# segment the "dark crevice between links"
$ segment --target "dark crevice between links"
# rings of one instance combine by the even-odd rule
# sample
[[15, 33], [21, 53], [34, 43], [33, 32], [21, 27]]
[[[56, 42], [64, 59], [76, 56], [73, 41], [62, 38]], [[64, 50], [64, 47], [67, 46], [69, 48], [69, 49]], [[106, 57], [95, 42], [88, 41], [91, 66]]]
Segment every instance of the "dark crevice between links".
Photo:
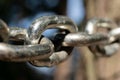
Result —
[[[52, 35], [54, 36], [50, 37], [47, 36], [47, 38], [51, 40], [53, 43], [55, 47], [54, 51], [55, 49], [55, 53], [56, 52], [64, 50], [65, 51], [70, 54], [72, 52], [73, 48], [74, 47], [66, 47], [62, 46], [62, 43], [65, 37], [68, 33], [71, 33], [67, 30], [61, 29], [57, 29], [58, 31], [50, 34], [54, 34]], [[46, 35], [44, 35], [45, 36], [46, 38]], [[51, 30], [52, 30], [52, 29], [51, 28]]]
[[0, 35], [0, 42], [3, 42], [4, 41], [2, 37]]
[[8, 43], [14, 45], [24, 45], [24, 42], [26, 41], [22, 40], [18, 41], [9, 40]]

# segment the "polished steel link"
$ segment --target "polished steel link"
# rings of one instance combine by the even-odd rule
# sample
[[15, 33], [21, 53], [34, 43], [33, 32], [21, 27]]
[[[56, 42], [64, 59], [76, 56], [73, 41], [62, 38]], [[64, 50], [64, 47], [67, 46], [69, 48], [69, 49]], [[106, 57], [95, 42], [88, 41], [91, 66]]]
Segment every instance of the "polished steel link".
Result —
[[63, 46], [79, 46], [77, 47], [83, 46], [96, 45], [102, 44], [106, 44], [109, 39], [108, 35], [106, 35], [99, 33], [93, 34], [89, 34], [85, 32], [79, 32], [75, 33], [69, 33], [69, 34], [65, 36], [65, 38], [63, 42]]
[[28, 35], [29, 39], [28, 40], [33, 44], [34, 44], [38, 43], [41, 36], [42, 32], [46, 30], [46, 29], [55, 28], [67, 30], [70, 32], [74, 32], [78, 31], [78, 28], [77, 27], [71, 19], [67, 17], [63, 16], [58, 16], [54, 15], [56, 16], [44, 16], [41, 18], [36, 19], [30, 26], [28, 29]]
[[[78, 31], [78, 28], [77, 27], [71, 19], [69, 18], [68, 17], [55, 15], [56, 16], [44, 16], [41, 18], [36, 19], [31, 25], [28, 29], [28, 35], [29, 39], [28, 37], [27, 42], [30, 42], [32, 44], [38, 44], [39, 42], [40, 37], [42, 33], [43, 32], [48, 29], [52, 29], [51, 28], [63, 30], [63, 32], [59, 33], [63, 35], [63, 34], [65, 35], [69, 33], [73, 33]], [[59, 41], [63, 40], [62, 39], [58, 41], [59, 43], [60, 44], [56, 46], [59, 47], [56, 51], [55, 49], [55, 53], [54, 51], [53, 53], [50, 57], [46, 58], [47, 60], [48, 61], [44, 62], [44, 65], [41, 65], [41, 61], [43, 60], [39, 59], [41, 60], [34, 60], [29, 62], [32, 63], [34, 65], [39, 66], [43, 66], [47, 65], [52, 66], [61, 62], [65, 60], [72, 51], [74, 47], [75, 46], [71, 46], [65, 47], [61, 45], [63, 43]], [[65, 54], [67, 55], [63, 57], [65, 58], [61, 57], [61, 55], [65, 55]], [[66, 31], [67, 29], [67, 33]]]

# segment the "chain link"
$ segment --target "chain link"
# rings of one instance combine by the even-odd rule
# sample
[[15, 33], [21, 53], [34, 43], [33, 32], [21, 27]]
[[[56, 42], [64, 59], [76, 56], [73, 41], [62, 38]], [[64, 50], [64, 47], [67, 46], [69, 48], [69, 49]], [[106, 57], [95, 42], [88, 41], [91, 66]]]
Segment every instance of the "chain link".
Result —
[[100, 33], [108, 35], [108, 38], [106, 43], [104, 44], [100, 44], [92, 46], [89, 47], [92, 52], [95, 53], [100, 53], [96, 55], [98, 56], [99, 55], [110, 56], [117, 52], [120, 47], [119, 41], [120, 31], [118, 30], [120, 30], [116, 23], [113, 21], [109, 19], [103, 18], [92, 18], [94, 19], [90, 19], [87, 24], [86, 27], [85, 31], [89, 34], [93, 34]]
[[[114, 53], [120, 48], [119, 43], [120, 32], [120, 28], [116, 26], [116, 25], [113, 21], [106, 19], [99, 19], [95, 18], [88, 21], [85, 31], [86, 32], [78, 32], [78, 28], [77, 27], [72, 20], [67, 17], [63, 16], [44, 16], [40, 18], [39, 18], [34, 21], [33, 22], [28, 29], [21, 28], [17, 27], [8, 27], [6, 23], [4, 21], [0, 20], [0, 32], [1, 30], [0, 39], [1, 43], [0, 44], [0, 60], [7, 61], [14, 61], [19, 62], [24, 61], [28, 61], [34, 65], [37, 66], [52, 66], [57, 64], [65, 60], [71, 52], [74, 47], [77, 47], [88, 46], [93, 53], [99, 52], [100, 53], [110, 54]], [[42, 35], [43, 32], [48, 29], [52, 29], [50, 28], [56, 29], [56, 28], [60, 30], [60, 32], [56, 34], [54, 40], [49, 39]], [[110, 48], [114, 49], [114, 51], [109, 51]], [[98, 28], [103, 29], [97, 32]], [[21, 44], [17, 45], [14, 44], [19, 43], [22, 42]], [[105, 29], [105, 32], [102, 32], [102, 30], [104, 31]], [[117, 46], [115, 45], [116, 43], [117, 45]], [[105, 52], [102, 51], [104, 50]]]

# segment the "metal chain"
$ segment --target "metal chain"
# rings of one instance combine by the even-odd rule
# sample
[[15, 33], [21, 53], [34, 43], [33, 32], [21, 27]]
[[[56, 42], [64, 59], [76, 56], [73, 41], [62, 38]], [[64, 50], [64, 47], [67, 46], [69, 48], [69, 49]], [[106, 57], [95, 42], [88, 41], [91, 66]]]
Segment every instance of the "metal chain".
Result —
[[102, 56], [100, 55], [105, 56], [110, 56], [117, 52], [119, 50], [120, 46], [119, 41], [120, 33], [120, 29], [115, 22], [109, 19], [103, 18], [92, 18], [94, 19], [90, 19], [87, 24], [86, 27], [85, 31], [89, 34], [93, 34], [100, 33], [108, 35], [107, 43], [106, 41], [105, 44], [94, 45], [89, 47], [92, 52], [95, 53], [100, 53], [96, 55], [98, 56], [99, 55]]
[[[86, 31], [84, 32], [78, 32], [78, 28], [77, 27], [72, 20], [67, 17], [63, 16], [59, 16], [57, 15], [55, 16], [44, 16], [35, 20], [30, 26], [28, 29], [21, 28], [17, 27], [8, 27], [6, 23], [4, 21], [0, 20], [0, 32], [1, 30], [0, 37], [0, 42], [1, 40], [0, 47], [0, 60], [5, 61], [16, 61], [14, 62], [28, 61], [34, 65], [37, 66], [52, 66], [57, 64], [65, 60], [71, 52], [74, 47], [78, 47], [87, 46], [92, 47], [94, 46], [97, 51], [97, 48], [95, 47], [99, 47], [101, 50], [103, 49], [107, 51], [106, 49], [106, 45], [108, 46], [114, 43], [118, 40], [119, 40], [120, 34], [120, 28], [116, 27], [114, 28], [112, 27], [117, 26], [110, 21], [105, 19], [93, 19], [89, 21], [86, 27]], [[43, 32], [48, 29], [52, 29], [50, 28], [56, 28], [60, 30], [60, 32], [55, 35], [55, 39], [53, 40], [51, 40], [42, 35], [42, 31]], [[106, 28], [110, 31], [107, 32], [107, 34], [103, 32], [98, 32], [98, 34], [96, 30], [93, 30], [98, 28]], [[15, 45], [15, 42], [18, 43], [22, 42], [21, 45]], [[102, 44], [102, 49], [101, 47]], [[116, 47], [119, 48], [120, 48], [120, 47]]]

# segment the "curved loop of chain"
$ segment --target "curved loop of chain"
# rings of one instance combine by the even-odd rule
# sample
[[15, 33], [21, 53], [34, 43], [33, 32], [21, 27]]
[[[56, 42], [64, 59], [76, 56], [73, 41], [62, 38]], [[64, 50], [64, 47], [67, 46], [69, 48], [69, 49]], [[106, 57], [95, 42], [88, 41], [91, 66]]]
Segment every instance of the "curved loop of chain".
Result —
[[74, 32], [78, 31], [78, 28], [77, 27], [71, 19], [69, 18], [68, 17], [55, 15], [56, 16], [44, 16], [41, 18], [36, 19], [31, 25], [28, 30], [28, 34], [29, 40], [32, 44], [38, 44], [39, 41], [42, 33], [44, 31], [47, 29], [51, 28], [55, 28], [67, 30], [70, 32]]
[[[117, 26], [112, 20], [105, 18], [94, 18], [90, 19], [87, 23], [86, 28], [85, 26], [85, 31], [90, 34], [97, 33], [99, 29], [99, 33], [103, 33], [104, 30], [107, 32], [115, 28], [117, 28]], [[103, 30], [103, 31], [102, 32], [102, 30]]]

